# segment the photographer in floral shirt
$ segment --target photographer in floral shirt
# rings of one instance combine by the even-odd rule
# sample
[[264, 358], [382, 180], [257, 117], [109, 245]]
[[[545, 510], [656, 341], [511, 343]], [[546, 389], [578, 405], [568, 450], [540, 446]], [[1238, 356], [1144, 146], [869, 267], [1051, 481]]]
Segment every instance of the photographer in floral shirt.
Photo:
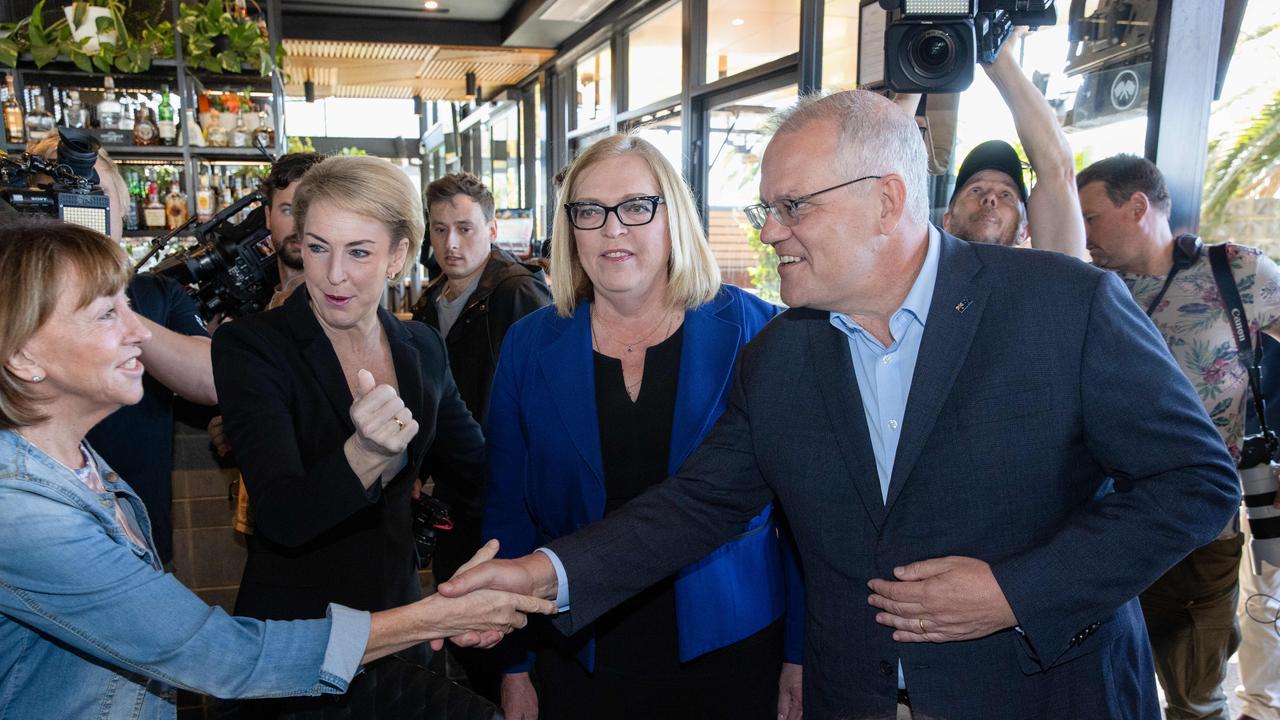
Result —
[[[1096, 163], [1083, 170], [1077, 178], [1089, 252], [1096, 266], [1116, 271], [1162, 334], [1175, 358], [1196, 389], [1233, 457], [1240, 459], [1249, 378], [1238, 352], [1207, 253], [1194, 235], [1174, 237], [1169, 224], [1170, 196], [1160, 172], [1149, 160], [1122, 154]], [[1219, 539], [1194, 551], [1142, 594], [1141, 599], [1169, 720], [1196, 719], [1230, 720], [1226, 699], [1221, 689], [1230, 656], [1241, 646], [1241, 626], [1236, 619], [1243, 537], [1232, 524]], [[1229, 244], [1227, 255], [1252, 332], [1280, 336], [1280, 269], [1258, 249]], [[1247, 636], [1240, 656], [1241, 676], [1262, 686], [1259, 693], [1248, 692], [1245, 718], [1280, 720], [1280, 713], [1272, 701], [1280, 684], [1280, 643], [1272, 627], [1245, 620], [1242, 627]], [[1260, 578], [1246, 572], [1247, 595], [1260, 591], [1280, 597], [1277, 569], [1268, 565]]]

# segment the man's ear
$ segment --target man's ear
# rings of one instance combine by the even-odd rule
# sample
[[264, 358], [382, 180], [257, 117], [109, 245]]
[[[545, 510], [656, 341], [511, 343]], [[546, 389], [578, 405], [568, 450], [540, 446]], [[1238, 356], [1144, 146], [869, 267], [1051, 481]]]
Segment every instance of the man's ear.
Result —
[[487, 227], [489, 235], [489, 243], [495, 245], [498, 233], [497, 219], [493, 218], [488, 221]]
[[1136, 191], [1130, 196], [1129, 202], [1130, 208], [1129, 208], [1135, 222], [1141, 221], [1151, 209], [1150, 199], [1142, 191]]
[[904, 214], [907, 195], [907, 188], [904, 180], [898, 174], [887, 174], [881, 180], [880, 200], [881, 206], [880, 219], [880, 233], [888, 235], [896, 228]]
[[942, 229], [948, 233], [953, 234], [951, 227], [951, 223], [952, 213], [949, 211], [943, 214], [943, 222]]

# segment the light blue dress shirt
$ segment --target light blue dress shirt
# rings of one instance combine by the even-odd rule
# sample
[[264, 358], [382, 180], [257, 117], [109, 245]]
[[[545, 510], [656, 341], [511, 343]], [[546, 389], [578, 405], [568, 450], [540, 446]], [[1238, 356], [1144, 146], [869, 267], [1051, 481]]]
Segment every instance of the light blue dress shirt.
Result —
[[[830, 316], [830, 323], [847, 336], [856, 380], [862, 399], [864, 413], [875, 458], [883, 502], [887, 495], [909, 393], [937, 276], [940, 248], [940, 235], [936, 227], [929, 225], [927, 254], [917, 276], [902, 305], [890, 318], [891, 344], [887, 348], [847, 315], [833, 312]], [[556, 604], [561, 613], [569, 610], [569, 593], [566, 572], [560, 559], [548, 548], [539, 548], [552, 562], [558, 581]], [[906, 686], [899, 661], [899, 688]]]
[[[887, 497], [910, 389], [937, 276], [940, 241], [938, 230], [930, 224], [926, 256], [916, 279], [902, 305], [890, 318], [891, 344], [887, 347], [860, 326], [849, 315], [832, 312], [830, 323], [847, 336], [855, 376], [862, 401], [865, 419], [876, 463], [883, 502]], [[898, 687], [906, 687], [900, 660], [898, 666]]]

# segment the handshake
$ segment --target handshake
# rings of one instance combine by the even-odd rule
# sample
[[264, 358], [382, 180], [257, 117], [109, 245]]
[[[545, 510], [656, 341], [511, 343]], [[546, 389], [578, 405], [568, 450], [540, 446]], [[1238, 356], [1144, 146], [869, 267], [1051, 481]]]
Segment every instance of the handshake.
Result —
[[372, 614], [369, 638], [362, 662], [367, 662], [429, 640], [434, 649], [439, 650], [447, 639], [460, 646], [489, 648], [495, 645], [507, 634], [526, 625], [529, 613], [553, 615], [558, 609], [553, 601], [558, 585], [554, 568], [545, 554], [536, 553], [514, 560], [497, 560], [498, 541], [491, 540], [448, 581], [438, 587], [439, 592], [412, 604]]

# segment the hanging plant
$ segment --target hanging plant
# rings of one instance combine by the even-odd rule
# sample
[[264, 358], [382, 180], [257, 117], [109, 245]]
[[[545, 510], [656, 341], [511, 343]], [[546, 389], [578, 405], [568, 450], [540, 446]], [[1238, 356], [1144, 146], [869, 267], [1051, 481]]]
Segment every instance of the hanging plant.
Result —
[[[29, 52], [35, 65], [40, 68], [63, 56], [85, 72], [109, 72], [138, 73], [147, 71], [155, 55], [172, 57], [172, 29], [168, 22], [154, 28], [147, 26], [140, 41], [129, 34], [123, 18], [126, 7], [121, 0], [78, 0], [63, 9], [63, 14], [46, 25], [44, 14], [44, 0], [34, 6], [31, 16], [14, 23], [0, 23], [0, 64], [14, 68], [21, 53]], [[166, 44], [165, 35], [170, 38]]]
[[272, 56], [265, 25], [243, 14], [234, 14], [228, 0], [207, 0], [207, 2], [181, 5], [177, 30], [185, 39], [185, 58], [188, 65], [213, 73], [242, 73], [246, 67], [257, 70], [263, 76], [269, 75], [277, 65], [283, 62], [283, 48], [279, 46], [276, 58]]

